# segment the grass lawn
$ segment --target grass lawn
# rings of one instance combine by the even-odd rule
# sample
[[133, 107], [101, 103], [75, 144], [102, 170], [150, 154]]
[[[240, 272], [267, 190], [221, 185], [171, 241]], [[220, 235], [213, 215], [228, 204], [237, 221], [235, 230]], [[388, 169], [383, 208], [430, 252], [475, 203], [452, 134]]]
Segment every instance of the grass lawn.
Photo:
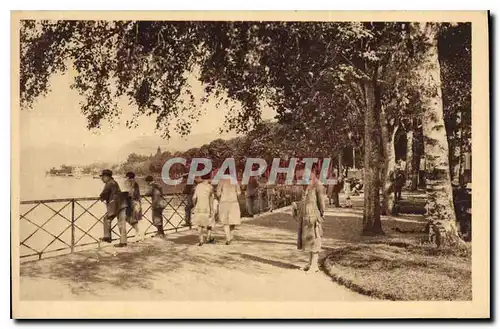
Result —
[[460, 254], [450, 249], [438, 249], [434, 246], [422, 244], [421, 238], [413, 234], [407, 237], [403, 234], [391, 234], [385, 237], [368, 239], [350, 243], [344, 243], [328, 250], [324, 262], [324, 269], [334, 280], [355, 291], [377, 298], [392, 300], [472, 300], [471, 260], [469, 252]]
[[353, 236], [343, 235], [335, 245], [327, 249], [324, 255], [324, 270], [336, 281], [351, 289], [366, 295], [382, 299], [397, 300], [472, 300], [471, 255], [470, 249], [462, 252], [444, 248], [437, 249], [434, 245], [421, 243], [427, 237], [422, 231], [427, 222], [422, 214], [425, 213], [425, 195], [410, 194], [403, 195], [400, 209], [401, 214], [395, 217], [388, 216], [381, 220], [385, 235], [380, 237], [364, 237], [356, 236], [362, 224], [362, 201], [354, 207], [359, 214], [358, 221], [343, 221], [338, 219], [341, 214], [335, 216], [335, 230], [328, 235], [337, 234], [342, 231], [354, 232]]

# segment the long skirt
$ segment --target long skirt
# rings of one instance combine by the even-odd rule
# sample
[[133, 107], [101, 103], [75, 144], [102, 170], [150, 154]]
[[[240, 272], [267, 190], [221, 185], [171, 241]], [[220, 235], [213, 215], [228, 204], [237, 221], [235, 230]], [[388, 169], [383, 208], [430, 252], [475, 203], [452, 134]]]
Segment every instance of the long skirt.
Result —
[[194, 212], [191, 218], [192, 222], [192, 226], [193, 225], [200, 227], [209, 227], [207, 226], [213, 227], [214, 225], [213, 221], [213, 217], [212, 215], [211, 217], [209, 212]]
[[163, 209], [159, 208], [153, 208], [152, 211], [153, 226], [158, 226], [163, 225], [163, 214], [162, 216]]
[[239, 205], [238, 201], [230, 202], [224, 202], [224, 201], [219, 203], [218, 212], [219, 220], [222, 225], [237, 225], [241, 224], [241, 214]]
[[322, 225], [320, 221], [316, 219], [312, 224], [310, 220], [299, 219], [298, 237], [297, 248], [304, 251], [309, 252], [320, 252], [322, 245]]
[[142, 209], [141, 202], [136, 200], [133, 200], [127, 210], [127, 215], [126, 219], [129, 224], [132, 225], [137, 224], [142, 218]]

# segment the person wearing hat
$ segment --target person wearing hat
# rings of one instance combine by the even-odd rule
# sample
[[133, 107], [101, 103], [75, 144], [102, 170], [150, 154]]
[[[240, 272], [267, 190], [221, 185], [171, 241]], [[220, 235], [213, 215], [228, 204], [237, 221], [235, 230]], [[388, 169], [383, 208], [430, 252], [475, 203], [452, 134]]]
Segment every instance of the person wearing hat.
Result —
[[117, 182], [113, 178], [113, 174], [111, 170], [106, 169], [102, 171], [100, 177], [105, 185], [103, 190], [100, 195], [100, 200], [106, 203], [107, 211], [106, 209], [106, 214], [103, 220], [103, 227], [104, 233], [101, 241], [112, 243], [111, 232], [112, 220], [116, 217], [118, 221], [118, 226], [120, 234], [120, 243], [115, 245], [115, 247], [125, 247], [127, 244], [126, 217], [127, 204], [126, 199], [123, 195]]
[[164, 238], [165, 236], [163, 224], [163, 216], [162, 214], [165, 207], [165, 201], [163, 198], [163, 193], [161, 187], [154, 182], [154, 178], [149, 175], [145, 179], [151, 189], [148, 194], [152, 199], [152, 207], [151, 205], [152, 213], [153, 225], [157, 228], [157, 232], [156, 237]]
[[128, 192], [127, 203], [127, 222], [133, 227], [135, 231], [139, 241], [145, 240], [143, 236], [139, 229], [139, 222], [142, 218], [141, 196], [140, 191], [139, 185], [135, 179], [135, 173], [131, 172], [127, 172], [126, 175], [127, 180], [125, 182], [126, 191]]

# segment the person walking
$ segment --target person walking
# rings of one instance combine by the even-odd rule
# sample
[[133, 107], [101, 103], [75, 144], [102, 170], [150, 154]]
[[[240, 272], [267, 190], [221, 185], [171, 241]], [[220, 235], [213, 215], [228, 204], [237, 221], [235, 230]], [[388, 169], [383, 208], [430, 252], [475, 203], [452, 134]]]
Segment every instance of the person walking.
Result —
[[[327, 195], [330, 207], [331, 206], [333, 202], [334, 205], [335, 197], [334, 192], [335, 186], [337, 183], [337, 182], [334, 178], [334, 183], [332, 184], [328, 184], [327, 187]], [[331, 177], [329, 178], [333, 178], [335, 177]]]
[[405, 181], [405, 177], [402, 170], [398, 167], [397, 167], [394, 174], [394, 185], [395, 201], [400, 201], [401, 199], [401, 194]]
[[127, 203], [127, 222], [132, 226], [135, 231], [138, 241], [144, 240], [144, 236], [139, 227], [139, 223], [142, 219], [142, 214], [141, 197], [139, 185], [135, 178], [135, 173], [131, 172], [127, 172], [126, 175], [127, 180], [125, 182], [126, 192], [128, 192]]
[[234, 232], [235, 226], [241, 224], [241, 215], [238, 197], [241, 193], [238, 183], [233, 184], [229, 178], [225, 178], [220, 180], [216, 190], [216, 195], [219, 201], [219, 206], [218, 213], [220, 222], [224, 225], [224, 229], [226, 240], [226, 245], [230, 244], [234, 238]]
[[154, 182], [154, 178], [150, 175], [145, 178], [145, 180], [150, 187], [150, 191], [148, 194], [152, 199], [151, 205], [152, 213], [153, 224], [157, 229], [157, 233], [154, 237], [164, 238], [165, 236], [163, 222], [163, 211], [166, 207], [166, 202], [163, 197], [162, 189], [159, 185]]
[[193, 205], [192, 224], [198, 227], [199, 242], [198, 246], [202, 246], [205, 242], [204, 235], [204, 230], [207, 230], [207, 243], [215, 243], [215, 241], [212, 237], [212, 228], [214, 225], [214, 214], [215, 212], [213, 198], [214, 200], [214, 189], [211, 183], [209, 174], [204, 176], [203, 175], [201, 182], [196, 185], [193, 195]]
[[343, 178], [344, 177], [340, 176], [339, 177], [336, 181], [336, 183], [333, 188], [333, 199], [335, 207], [338, 208], [340, 207], [340, 202], [339, 195], [343, 188], [344, 182]]
[[275, 201], [276, 197], [276, 190], [274, 185], [270, 185], [272, 186], [268, 186], [266, 190], [267, 202], [269, 209], [270, 212], [273, 212], [274, 208]]
[[103, 222], [103, 237], [99, 240], [110, 243], [112, 242], [111, 234], [112, 228], [112, 221], [116, 216], [120, 235], [120, 242], [114, 246], [117, 247], [123, 247], [127, 246], [127, 233], [126, 228], [127, 206], [126, 196], [123, 195], [117, 182], [113, 178], [112, 170], [104, 169], [100, 175], [101, 179], [105, 185], [99, 197], [101, 201], [106, 202], [106, 213]]
[[317, 178], [315, 174], [311, 172], [310, 182], [305, 188], [303, 199], [292, 204], [292, 210], [294, 218], [298, 221], [298, 232], [297, 249], [310, 253], [309, 263], [303, 269], [308, 272], [319, 272], [318, 262], [319, 254], [322, 244], [322, 225], [325, 207], [325, 199], [324, 188]]
[[253, 176], [249, 178], [248, 184], [247, 184], [245, 193], [246, 199], [246, 209], [249, 217], [253, 217], [255, 214], [255, 202], [258, 197], [258, 188], [259, 186], [257, 180]]

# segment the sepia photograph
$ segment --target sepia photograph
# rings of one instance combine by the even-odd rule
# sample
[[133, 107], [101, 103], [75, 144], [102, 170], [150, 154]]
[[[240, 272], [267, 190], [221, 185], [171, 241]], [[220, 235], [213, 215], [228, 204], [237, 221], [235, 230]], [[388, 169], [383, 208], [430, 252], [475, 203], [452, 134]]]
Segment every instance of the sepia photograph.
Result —
[[19, 11], [11, 13], [12, 152], [11, 197], [12, 306], [14, 318], [442, 318], [490, 318], [490, 172], [488, 11], [410, 12], [279, 12], [137, 12]]

